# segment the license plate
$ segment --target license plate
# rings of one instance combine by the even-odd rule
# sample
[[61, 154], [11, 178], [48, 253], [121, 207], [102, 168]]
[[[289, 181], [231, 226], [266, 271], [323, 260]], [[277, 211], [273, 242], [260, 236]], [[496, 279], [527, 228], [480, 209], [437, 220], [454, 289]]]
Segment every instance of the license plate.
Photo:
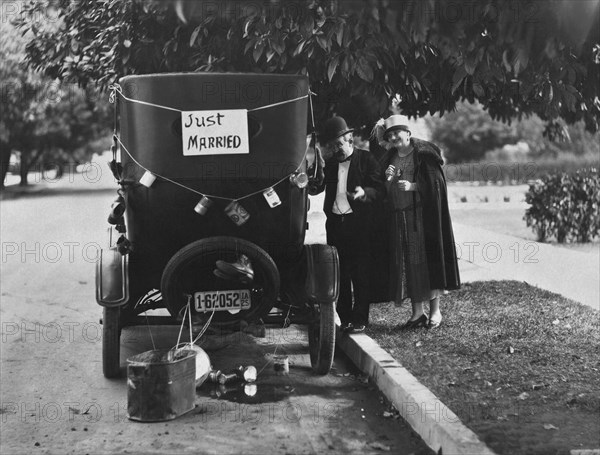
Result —
[[197, 292], [194, 294], [195, 298], [195, 307], [196, 311], [236, 311], [249, 309], [251, 306], [249, 290], [219, 290], [217, 291], [209, 291]]

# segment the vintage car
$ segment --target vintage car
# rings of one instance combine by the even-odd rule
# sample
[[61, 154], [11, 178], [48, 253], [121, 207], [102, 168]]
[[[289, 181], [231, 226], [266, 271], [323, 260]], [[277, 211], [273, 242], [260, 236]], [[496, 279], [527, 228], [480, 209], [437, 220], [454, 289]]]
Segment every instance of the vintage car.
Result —
[[[113, 88], [115, 107], [115, 132], [111, 167], [118, 182], [117, 195], [108, 215], [112, 240], [100, 256], [96, 271], [96, 300], [103, 308], [103, 373], [110, 378], [120, 374], [120, 340], [123, 327], [150, 323], [180, 324], [188, 304], [195, 324], [236, 330], [268, 323], [307, 324], [311, 364], [316, 374], [327, 374], [332, 366], [335, 338], [334, 316], [339, 284], [339, 262], [335, 248], [321, 244], [304, 244], [309, 204], [307, 186], [319, 178], [318, 165], [307, 172], [307, 151], [314, 152], [314, 139], [307, 141], [310, 102], [307, 77], [294, 75], [179, 73], [123, 77]], [[170, 316], [142, 317], [143, 312], [166, 307]]]

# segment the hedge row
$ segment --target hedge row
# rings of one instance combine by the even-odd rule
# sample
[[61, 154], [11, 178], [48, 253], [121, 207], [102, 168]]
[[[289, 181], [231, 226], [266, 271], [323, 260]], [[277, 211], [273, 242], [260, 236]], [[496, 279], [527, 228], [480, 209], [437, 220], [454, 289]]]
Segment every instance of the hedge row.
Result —
[[597, 168], [587, 168], [570, 175], [565, 172], [550, 174], [530, 186], [526, 196], [526, 202], [531, 205], [526, 211], [524, 219], [537, 235], [539, 241], [544, 241], [552, 237], [560, 243], [569, 242], [589, 242], [600, 235], [600, 215], [599, 211], [600, 197], [600, 175]]
[[444, 168], [448, 182], [502, 182], [508, 184], [521, 184], [540, 179], [546, 175], [558, 172], [564, 172], [568, 174], [574, 174], [583, 168], [597, 167], [600, 163], [599, 158], [589, 158], [573, 157], [572, 159], [550, 160], [536, 160], [520, 162], [493, 162], [495, 161], [454, 164], [446, 164]]

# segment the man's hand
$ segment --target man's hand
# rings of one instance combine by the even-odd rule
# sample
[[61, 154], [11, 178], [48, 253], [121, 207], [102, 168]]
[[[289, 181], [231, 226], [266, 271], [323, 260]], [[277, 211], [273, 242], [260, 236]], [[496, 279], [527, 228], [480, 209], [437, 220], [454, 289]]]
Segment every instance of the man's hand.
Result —
[[353, 200], [363, 200], [367, 197], [366, 196], [364, 189], [360, 186], [356, 186], [354, 192], [347, 192], [347, 196]]

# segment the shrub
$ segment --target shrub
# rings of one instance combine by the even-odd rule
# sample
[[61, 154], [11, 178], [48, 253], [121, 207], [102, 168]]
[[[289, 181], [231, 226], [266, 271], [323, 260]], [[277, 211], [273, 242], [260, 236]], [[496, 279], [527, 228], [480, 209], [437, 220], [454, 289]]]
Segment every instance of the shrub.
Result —
[[566, 241], [588, 242], [600, 234], [600, 216], [599, 212], [600, 190], [600, 176], [596, 168], [588, 168], [571, 175], [564, 173], [549, 174], [530, 186], [526, 196], [526, 202], [531, 205], [526, 211], [524, 218], [528, 227], [532, 228], [538, 237], [538, 241], [544, 241], [551, 237], [555, 237], [560, 244]]

